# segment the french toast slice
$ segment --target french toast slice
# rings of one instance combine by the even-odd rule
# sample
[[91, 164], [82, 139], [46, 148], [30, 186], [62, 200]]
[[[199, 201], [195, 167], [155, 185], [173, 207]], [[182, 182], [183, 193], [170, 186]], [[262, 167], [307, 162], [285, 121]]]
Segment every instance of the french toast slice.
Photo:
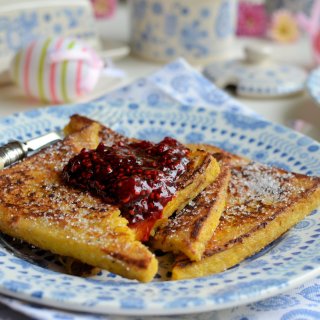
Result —
[[[178, 186], [177, 191], [173, 198], [167, 204], [164, 208], [162, 213], [162, 217], [154, 223], [147, 220], [137, 223], [129, 225], [136, 235], [136, 239], [144, 241], [147, 240], [148, 236], [154, 234], [155, 230], [161, 225], [166, 223], [168, 218], [175, 212], [183, 208], [210, 184], [217, 178], [220, 172], [220, 168], [218, 163], [212, 155], [204, 150], [198, 150], [195, 146], [189, 156], [191, 160], [186, 171], [177, 181]], [[139, 140], [132, 138], [127, 138], [119, 134], [104, 126], [101, 127], [100, 136], [102, 142], [107, 145], [110, 146], [119, 141], [126, 142], [136, 142]], [[91, 123], [95, 123], [95, 121], [80, 115], [73, 115], [65, 129], [66, 133], [74, 132]]]
[[[210, 239], [219, 223], [221, 215], [224, 210], [227, 196], [227, 192], [231, 174], [229, 165], [230, 157], [224, 153], [215, 152], [214, 156], [218, 161], [220, 168], [220, 172], [216, 179], [199, 194], [196, 198], [191, 201], [182, 209], [168, 219], [168, 222], [156, 229], [154, 237], [151, 239], [150, 244], [152, 248], [161, 250], [167, 252], [183, 253], [191, 260], [200, 261], [207, 243]], [[197, 150], [199, 145], [187, 145], [192, 150]]]
[[83, 148], [95, 148], [99, 141], [99, 134], [103, 129], [98, 123], [91, 123], [71, 134], [61, 142], [47, 148], [17, 164], [0, 171], [0, 230], [8, 235], [24, 240], [29, 243], [57, 254], [74, 258], [84, 263], [111, 271], [127, 278], [134, 279], [144, 282], [150, 281], [156, 273], [158, 265], [156, 258], [141, 242], [135, 240], [134, 232], [127, 225], [127, 220], [122, 217], [117, 207], [108, 204], [86, 192], [77, 190], [64, 184], [61, 179], [61, 172], [68, 159], [79, 152]]
[[153, 235], [156, 229], [167, 222], [169, 217], [175, 212], [181, 210], [192, 200], [196, 197], [219, 176], [220, 170], [220, 166], [214, 157], [206, 151], [194, 149], [190, 155], [191, 161], [188, 167], [188, 171], [178, 179], [178, 190], [173, 198], [165, 207], [161, 219], [157, 220], [152, 231]]
[[70, 117], [69, 121], [63, 130], [66, 136], [76, 132], [90, 125], [94, 124], [99, 124], [100, 128], [99, 133], [99, 142], [103, 142], [106, 146], [111, 146], [116, 143], [123, 142], [136, 141], [136, 139], [132, 139], [120, 134], [96, 121], [84, 116], [77, 114], [75, 114]]
[[[173, 265], [172, 274], [172, 280], [185, 279], [204, 276], [215, 273], [221, 272], [237, 264], [260, 250], [279, 237], [320, 205], [320, 178], [294, 173], [290, 173], [283, 170], [266, 166], [235, 155], [226, 153], [231, 157], [231, 178], [229, 186], [226, 208], [222, 215], [218, 226], [207, 245], [200, 261], [192, 261], [184, 255], [180, 254]], [[203, 145], [203, 149], [213, 153], [220, 152], [227, 153], [217, 148]]]

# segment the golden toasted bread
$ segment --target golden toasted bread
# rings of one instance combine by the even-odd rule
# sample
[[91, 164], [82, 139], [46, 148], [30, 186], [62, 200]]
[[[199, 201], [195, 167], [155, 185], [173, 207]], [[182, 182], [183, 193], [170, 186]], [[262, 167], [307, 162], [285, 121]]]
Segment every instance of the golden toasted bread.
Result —
[[11, 167], [0, 171], [0, 230], [9, 235], [16, 237], [41, 248], [49, 250], [60, 255], [72, 257], [90, 265], [99, 267], [129, 278], [147, 282], [153, 278], [157, 270], [157, 261], [153, 254], [140, 242], [135, 240], [134, 232], [127, 225], [127, 220], [121, 217], [119, 211], [115, 206], [109, 205], [85, 192], [74, 189], [64, 184], [61, 180], [61, 171], [67, 161], [84, 147], [92, 149], [96, 147], [99, 141], [99, 133], [102, 129], [98, 123], [91, 123], [75, 133], [69, 135], [66, 139]]
[[[233, 266], [257, 252], [276, 239], [320, 205], [320, 178], [306, 176], [301, 174], [291, 173], [254, 162], [228, 153], [231, 159], [231, 178], [229, 186], [226, 208], [222, 215], [218, 226], [207, 245], [200, 261], [192, 261], [184, 255], [179, 255], [173, 267], [172, 274], [172, 279], [184, 279], [198, 277], [220, 272]], [[221, 152], [227, 153], [217, 148], [209, 146], [203, 146], [204, 149], [212, 153]]]
[[63, 130], [66, 136], [70, 134], [74, 133], [94, 123], [98, 124], [100, 125], [99, 136], [99, 142], [101, 141], [108, 146], [111, 146], [116, 143], [118, 142], [137, 141], [134, 139], [129, 139], [129, 138], [117, 133], [111, 129], [107, 127], [102, 125], [96, 121], [81, 115], [75, 114], [70, 117], [70, 120]]
[[[132, 141], [87, 118], [75, 115], [64, 130], [69, 136], [64, 140], [15, 165], [0, 172], [0, 228], [3, 232], [32, 244], [64, 256], [70, 257], [77, 260], [69, 260], [64, 264], [71, 270], [77, 261], [108, 270], [126, 277], [146, 282], [151, 280], [157, 270], [157, 261], [150, 251], [136, 239], [139, 239], [139, 228], [129, 228], [127, 220], [121, 216], [117, 207], [104, 203], [101, 199], [81, 190], [77, 190], [66, 185], [61, 179], [61, 172], [67, 161], [83, 148], [94, 149], [101, 140], [109, 146], [119, 141]], [[191, 159], [188, 172], [181, 176], [178, 182], [179, 188], [174, 197], [164, 209], [163, 220], [182, 207], [193, 198], [197, 196], [219, 174], [219, 166], [216, 160], [209, 154], [203, 151], [195, 151], [190, 155]], [[80, 270], [84, 267], [80, 264]]]
[[[215, 153], [214, 156], [219, 162], [220, 168], [220, 172], [216, 179], [193, 200], [188, 203], [188, 205], [174, 215], [164, 224], [155, 231], [155, 234], [150, 243], [153, 248], [165, 251], [179, 252], [183, 253], [191, 260], [199, 261], [201, 258], [207, 243], [209, 241], [218, 225], [221, 215], [225, 208], [225, 204], [227, 196], [227, 192], [230, 179], [230, 166], [229, 168], [230, 157], [223, 153]], [[198, 150], [198, 145], [189, 145], [191, 150]]]
[[[154, 230], [161, 225], [166, 223], [167, 219], [175, 212], [183, 208], [202, 191], [217, 178], [220, 171], [219, 164], [213, 156], [204, 150], [198, 150], [194, 147], [190, 156], [191, 161], [188, 166], [188, 170], [178, 179], [178, 189], [172, 200], [167, 203], [163, 210], [162, 218], [158, 220], [148, 233], [154, 234]], [[107, 127], [102, 126], [100, 134], [101, 139], [104, 144], [111, 145], [118, 141], [138, 141], [135, 139], [129, 139], [121, 135], [117, 134]], [[66, 134], [76, 131], [94, 121], [85, 117], [78, 115], [73, 115], [65, 129]], [[145, 236], [145, 230], [148, 226], [149, 222], [148, 221], [130, 225], [130, 226], [135, 232], [137, 240], [143, 240]]]
[[162, 218], [157, 221], [154, 227], [154, 230], [160, 226], [166, 223], [168, 219], [173, 213], [182, 209], [193, 199], [200, 193], [217, 178], [220, 172], [220, 167], [218, 163], [215, 158], [208, 153], [204, 151], [200, 150], [195, 150], [190, 154], [191, 161], [187, 172], [179, 178], [178, 183], [178, 190], [173, 198], [166, 206], [163, 211]]

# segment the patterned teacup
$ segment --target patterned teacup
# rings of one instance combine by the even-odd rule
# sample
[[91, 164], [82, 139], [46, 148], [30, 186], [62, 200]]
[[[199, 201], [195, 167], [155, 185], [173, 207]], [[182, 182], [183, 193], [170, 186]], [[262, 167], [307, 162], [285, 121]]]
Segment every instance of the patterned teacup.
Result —
[[204, 64], [211, 61], [228, 57], [232, 52], [232, 46], [235, 30], [237, 6], [237, 0], [130, 0], [131, 4], [132, 27], [131, 28], [131, 40], [132, 50], [134, 54], [148, 60], [163, 62], [171, 60], [177, 57], [184, 57], [190, 62], [196, 64]]

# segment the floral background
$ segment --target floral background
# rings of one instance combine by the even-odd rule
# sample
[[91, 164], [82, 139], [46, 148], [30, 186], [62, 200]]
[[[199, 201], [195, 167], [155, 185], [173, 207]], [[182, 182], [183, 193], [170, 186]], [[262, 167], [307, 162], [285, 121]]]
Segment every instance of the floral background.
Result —
[[272, 1], [254, 0], [240, 0], [238, 8], [237, 36], [243, 36], [261, 38], [267, 38], [273, 41], [283, 43], [291, 43], [299, 40], [302, 35], [307, 35], [310, 41], [310, 45], [312, 49], [315, 65], [320, 65], [320, 0], [276, 0]]

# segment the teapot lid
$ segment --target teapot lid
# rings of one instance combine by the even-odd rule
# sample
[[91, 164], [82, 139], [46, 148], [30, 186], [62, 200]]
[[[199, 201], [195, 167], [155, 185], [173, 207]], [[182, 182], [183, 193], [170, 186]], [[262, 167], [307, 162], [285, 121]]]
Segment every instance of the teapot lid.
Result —
[[268, 47], [249, 46], [245, 48], [245, 58], [214, 63], [207, 66], [203, 71], [205, 76], [215, 83], [218, 87], [225, 88], [229, 86], [236, 86], [236, 93], [240, 96], [256, 98], [271, 98], [285, 96], [300, 92], [304, 89], [307, 73], [302, 68], [288, 64], [278, 63], [272, 60], [270, 56], [272, 50]]

